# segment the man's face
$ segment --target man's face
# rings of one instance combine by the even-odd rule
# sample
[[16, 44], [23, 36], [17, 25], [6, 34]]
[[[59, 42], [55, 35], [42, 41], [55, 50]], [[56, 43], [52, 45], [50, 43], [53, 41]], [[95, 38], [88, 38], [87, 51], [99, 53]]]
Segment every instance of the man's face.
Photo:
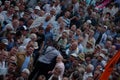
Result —
[[10, 72], [14, 72], [16, 70], [17, 66], [11, 63], [9, 63], [8, 68], [9, 73]]
[[27, 55], [31, 55], [33, 53], [34, 49], [34, 42], [29, 42], [26, 48], [27, 54]]
[[46, 19], [44, 20], [49, 21], [51, 19], [51, 15], [47, 15]]
[[72, 49], [70, 50], [76, 50], [77, 46], [77, 44], [71, 44], [70, 48]]
[[14, 47], [13, 47], [10, 52], [11, 55], [16, 55], [17, 51], [18, 53], [18, 48]]

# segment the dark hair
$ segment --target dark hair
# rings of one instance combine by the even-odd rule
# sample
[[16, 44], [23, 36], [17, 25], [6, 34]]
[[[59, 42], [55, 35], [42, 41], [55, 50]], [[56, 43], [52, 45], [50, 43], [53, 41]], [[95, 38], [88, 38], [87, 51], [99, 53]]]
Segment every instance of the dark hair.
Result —
[[40, 26], [39, 25], [39, 30], [44, 30], [44, 28]]
[[60, 45], [59, 47], [58, 42], [53, 40], [52, 43], [53, 48], [54, 46], [58, 51], [60, 49]]
[[19, 21], [25, 22], [25, 19], [24, 18], [20, 18]]
[[106, 15], [107, 13], [110, 17], [111, 13], [110, 12], [106, 12]]
[[76, 79], [80, 78], [78, 77], [80, 76], [78, 71], [74, 71], [72, 75], [72, 78], [76, 80]]

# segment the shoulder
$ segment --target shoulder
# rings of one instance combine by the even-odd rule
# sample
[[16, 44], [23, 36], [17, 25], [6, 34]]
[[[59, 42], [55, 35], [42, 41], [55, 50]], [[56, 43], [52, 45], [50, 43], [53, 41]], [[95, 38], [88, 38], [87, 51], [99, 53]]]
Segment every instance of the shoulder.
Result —
[[18, 52], [16, 56], [18, 57], [21, 56], [25, 56], [25, 52]]

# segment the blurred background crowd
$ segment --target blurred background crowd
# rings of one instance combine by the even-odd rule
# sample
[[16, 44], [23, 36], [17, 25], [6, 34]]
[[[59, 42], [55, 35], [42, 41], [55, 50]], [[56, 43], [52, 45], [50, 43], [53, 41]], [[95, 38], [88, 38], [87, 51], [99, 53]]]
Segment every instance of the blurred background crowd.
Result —
[[[0, 0], [0, 80], [99, 80], [100, 76], [103, 72], [107, 63], [116, 53], [120, 48], [120, 0]], [[120, 58], [115, 65], [109, 77], [109, 80], [120, 80]]]

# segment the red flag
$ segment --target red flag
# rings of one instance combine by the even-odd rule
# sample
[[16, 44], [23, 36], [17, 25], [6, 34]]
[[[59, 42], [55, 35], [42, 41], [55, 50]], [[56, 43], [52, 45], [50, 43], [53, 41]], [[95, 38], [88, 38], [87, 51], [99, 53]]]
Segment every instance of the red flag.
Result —
[[105, 69], [103, 73], [101, 75], [99, 80], [108, 80], [111, 73], [112, 72], [115, 65], [118, 61], [120, 57], [120, 51], [119, 51], [110, 59], [105, 67]]

